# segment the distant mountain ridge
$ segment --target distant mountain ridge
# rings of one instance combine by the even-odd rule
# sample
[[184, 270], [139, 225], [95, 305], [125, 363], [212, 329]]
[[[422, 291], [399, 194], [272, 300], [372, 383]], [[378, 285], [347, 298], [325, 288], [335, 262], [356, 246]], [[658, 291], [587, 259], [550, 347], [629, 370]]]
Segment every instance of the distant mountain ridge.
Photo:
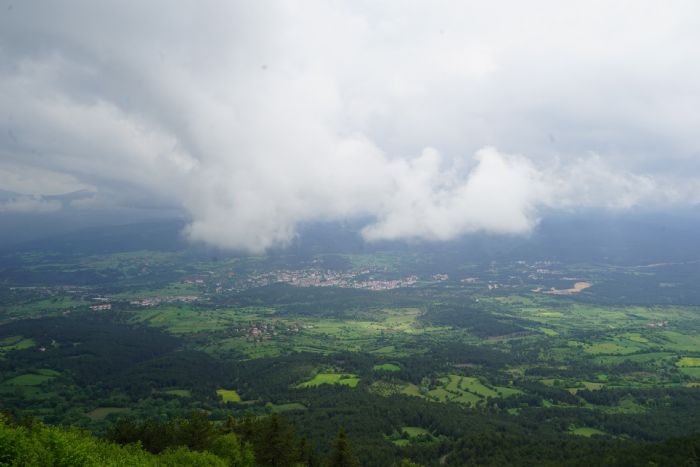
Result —
[[[530, 236], [511, 236], [476, 233], [448, 242], [412, 242], [400, 241], [369, 243], [363, 240], [359, 232], [363, 224], [359, 221], [301, 225], [296, 241], [287, 247], [270, 250], [269, 255], [297, 255], [310, 257], [315, 255], [368, 253], [384, 251], [428, 253], [442, 264], [458, 267], [469, 261], [550, 259], [555, 261], [600, 262], [615, 264], [639, 265], [671, 261], [687, 261], [700, 259], [700, 244], [696, 241], [700, 226], [700, 216], [692, 212], [681, 215], [657, 214], [613, 215], [608, 213], [550, 216], [544, 219]], [[0, 251], [35, 250], [82, 253], [126, 251], [137, 249], [170, 250], [191, 247], [181, 233], [188, 222], [184, 216], [156, 218], [148, 217], [149, 211], [144, 211], [141, 218], [130, 211], [131, 223], [114, 211], [84, 210], [36, 215], [17, 213], [0, 213]], [[217, 252], [218, 248], [198, 243], [197, 248]], [[75, 198], [83, 195], [78, 192], [69, 196]]]

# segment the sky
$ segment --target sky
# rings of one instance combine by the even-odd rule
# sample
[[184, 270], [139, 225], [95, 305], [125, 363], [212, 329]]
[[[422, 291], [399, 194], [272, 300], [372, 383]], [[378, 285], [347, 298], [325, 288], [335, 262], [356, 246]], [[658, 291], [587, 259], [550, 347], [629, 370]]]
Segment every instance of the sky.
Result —
[[531, 233], [548, 212], [588, 209], [618, 210], [696, 206], [700, 199], [700, 3], [694, 1], [329, 1], [150, 1], [0, 0], [0, 190], [21, 194], [0, 202], [0, 212], [55, 213], [64, 207], [47, 196], [87, 189], [91, 196], [73, 201], [73, 208], [89, 212], [116, 206], [182, 210], [190, 221], [184, 233], [191, 239], [223, 248], [259, 252], [293, 242], [302, 223], [366, 218], [361, 234], [367, 240], [449, 240], [473, 232], [515, 235]]

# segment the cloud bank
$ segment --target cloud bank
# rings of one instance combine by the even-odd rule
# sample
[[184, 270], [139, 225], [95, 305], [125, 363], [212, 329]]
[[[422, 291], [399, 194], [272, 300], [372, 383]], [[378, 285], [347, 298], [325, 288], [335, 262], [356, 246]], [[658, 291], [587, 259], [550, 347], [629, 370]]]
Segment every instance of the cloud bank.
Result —
[[531, 232], [544, 209], [611, 208], [697, 203], [700, 198], [700, 111], [700, 29], [696, 23], [700, 10], [696, 2], [534, 2], [357, 2], [285, 1], [266, 3], [249, 1], [115, 2], [64, 1], [38, 4], [0, 0], [0, 189], [40, 195], [50, 190], [91, 189], [103, 203], [182, 207], [191, 216], [188, 237], [227, 248], [260, 251], [292, 241], [300, 223], [360, 217], [373, 219], [361, 232], [368, 241], [387, 239], [447, 240], [474, 231], [513, 234]]
[[25, 213], [46, 213], [59, 211], [62, 207], [61, 203], [56, 200], [48, 200], [38, 196], [20, 196], [6, 201], [0, 202], [0, 212]]

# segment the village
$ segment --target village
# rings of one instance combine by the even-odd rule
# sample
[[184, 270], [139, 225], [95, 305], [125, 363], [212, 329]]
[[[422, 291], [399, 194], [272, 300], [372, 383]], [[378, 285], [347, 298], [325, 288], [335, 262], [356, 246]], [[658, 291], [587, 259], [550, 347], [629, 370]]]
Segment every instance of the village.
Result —
[[[418, 277], [414, 275], [398, 279], [376, 279], [369, 275], [373, 271], [367, 270], [340, 272], [328, 270], [279, 270], [273, 272], [250, 276], [247, 281], [250, 286], [257, 287], [278, 283], [282, 283], [297, 287], [333, 287], [362, 289], [380, 291], [412, 286], [417, 283]], [[367, 276], [367, 278], [357, 279], [362, 276]]]
[[[107, 312], [132, 308], [149, 308], [161, 306], [200, 303], [208, 303], [214, 295], [229, 293], [239, 293], [246, 290], [278, 284], [284, 284], [294, 287], [306, 288], [315, 287], [330, 287], [376, 291], [386, 291], [442, 283], [451, 288], [460, 287], [500, 294], [508, 290], [524, 289], [532, 292], [553, 295], [568, 295], [577, 294], [594, 285], [585, 279], [567, 274], [556, 261], [517, 261], [500, 265], [494, 261], [482, 274], [459, 276], [442, 272], [435, 272], [423, 277], [409, 272], [402, 276], [393, 275], [385, 269], [366, 267], [350, 270], [335, 270], [312, 267], [301, 269], [281, 269], [261, 271], [208, 270], [182, 276], [179, 281], [166, 286], [173, 290], [163, 290], [163, 294], [147, 293], [143, 296], [133, 296], [127, 299], [108, 295], [93, 295], [90, 287], [78, 287], [65, 285], [49, 287], [15, 287], [9, 291], [16, 295], [39, 297], [53, 301], [68, 300], [60, 303], [61, 312], [66, 315], [73, 309], [85, 306], [94, 312]], [[572, 284], [568, 287], [561, 281], [567, 281]]]
[[271, 340], [282, 334], [296, 334], [306, 329], [313, 329], [314, 325], [295, 323], [287, 323], [275, 322], [271, 323], [265, 322], [254, 322], [244, 326], [238, 326], [231, 329], [232, 334], [243, 337], [250, 341], [256, 341]]

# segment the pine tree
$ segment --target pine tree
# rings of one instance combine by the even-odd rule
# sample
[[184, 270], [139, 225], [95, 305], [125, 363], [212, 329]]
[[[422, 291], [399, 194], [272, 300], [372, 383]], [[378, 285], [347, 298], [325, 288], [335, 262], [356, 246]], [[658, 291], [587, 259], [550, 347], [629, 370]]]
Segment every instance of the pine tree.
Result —
[[263, 443], [258, 444], [259, 451], [256, 454], [256, 460], [261, 465], [277, 467], [283, 467], [291, 465], [294, 455], [294, 435], [286, 420], [281, 418], [278, 414], [274, 413], [267, 420], [267, 425], [263, 431]]
[[191, 449], [200, 451], [208, 449], [216, 434], [215, 430], [206, 413], [201, 411], [193, 411], [188, 418], [178, 420], [178, 436], [180, 443], [187, 446]]
[[330, 459], [330, 467], [359, 467], [360, 463], [352, 451], [345, 429], [341, 428], [338, 433], [334, 442], [334, 449]]
[[422, 467], [421, 465], [414, 462], [408, 459], [402, 459], [400, 463], [396, 464], [395, 463], [395, 467]]
[[313, 445], [309, 443], [305, 437], [302, 437], [299, 442], [298, 449], [297, 447], [296, 461], [300, 464], [309, 467], [318, 467], [322, 464], [320, 460]]

